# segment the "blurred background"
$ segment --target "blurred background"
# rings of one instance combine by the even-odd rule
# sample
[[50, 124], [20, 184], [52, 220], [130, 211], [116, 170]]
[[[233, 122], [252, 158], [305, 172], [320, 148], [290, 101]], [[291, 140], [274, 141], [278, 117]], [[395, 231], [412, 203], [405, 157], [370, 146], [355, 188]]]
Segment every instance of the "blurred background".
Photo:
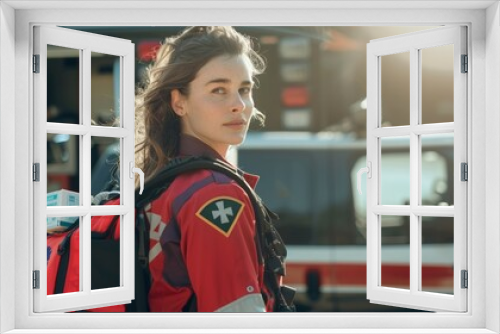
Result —
[[[235, 154], [239, 167], [262, 177], [256, 189], [269, 207], [282, 217], [276, 225], [289, 249], [288, 273], [284, 282], [299, 289], [296, 301], [299, 311], [332, 312], [347, 312], [414, 311], [372, 304], [366, 298], [366, 197], [356, 191], [356, 172], [366, 165], [366, 47], [370, 40], [428, 29], [434, 27], [234, 27], [254, 39], [260, 53], [267, 61], [267, 70], [258, 77], [260, 83], [254, 93], [255, 106], [266, 115], [266, 127], [253, 125], [246, 141]], [[48, 49], [48, 71], [47, 122], [79, 124], [80, 64], [79, 51], [50, 45]], [[453, 294], [453, 218], [423, 217], [422, 222], [422, 291]], [[422, 123], [453, 122], [453, 46], [422, 50]], [[453, 205], [453, 135], [422, 136], [422, 188], [421, 201], [423, 205]], [[120, 116], [120, 61], [118, 57], [93, 52], [91, 64], [92, 121], [97, 126], [112, 126]], [[382, 126], [409, 125], [409, 54], [383, 56], [381, 82]], [[384, 216], [381, 221], [382, 235], [382, 286], [409, 289], [409, 217]], [[382, 204], [409, 205], [409, 137], [382, 139]], [[79, 193], [79, 136], [47, 134], [48, 193], [64, 189], [74, 194]], [[184, 27], [93, 27], [68, 28], [131, 40], [136, 46], [136, 86], [140, 87], [144, 71], [154, 58], [156, 49], [164, 38], [179, 33]], [[112, 138], [92, 137], [92, 195], [96, 195], [110, 179], [120, 151], [120, 141]], [[365, 194], [365, 176], [361, 187]]]

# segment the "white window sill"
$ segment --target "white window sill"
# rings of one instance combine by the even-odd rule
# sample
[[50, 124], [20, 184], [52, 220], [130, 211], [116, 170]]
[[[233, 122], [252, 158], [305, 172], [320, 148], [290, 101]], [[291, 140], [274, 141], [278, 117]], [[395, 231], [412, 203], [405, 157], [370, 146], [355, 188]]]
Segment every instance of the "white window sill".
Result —
[[125, 330], [86, 330], [82, 329], [64, 330], [43, 330], [33, 329], [31, 330], [14, 330], [6, 332], [5, 334], [97, 334], [187, 334], [228, 334], [232, 333], [253, 334], [341, 334], [369, 334], [373, 333], [394, 334], [479, 334], [496, 333], [486, 329], [245, 329], [241, 330], [227, 329], [173, 329]]

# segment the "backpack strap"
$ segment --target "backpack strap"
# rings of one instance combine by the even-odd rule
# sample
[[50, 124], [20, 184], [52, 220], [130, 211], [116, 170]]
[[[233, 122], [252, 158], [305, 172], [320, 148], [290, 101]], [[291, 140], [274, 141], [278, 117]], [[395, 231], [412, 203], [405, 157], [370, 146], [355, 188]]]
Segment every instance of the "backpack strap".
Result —
[[54, 294], [60, 294], [64, 292], [64, 288], [68, 271], [69, 262], [70, 258], [70, 254], [71, 236], [76, 230], [75, 223], [70, 227], [73, 227], [66, 235], [63, 240], [59, 245], [57, 252], [60, 258], [59, 266], [56, 275], [56, 279], [55, 283]]
[[149, 234], [147, 230], [149, 223], [145, 214], [145, 210], [142, 206], [141, 208], [136, 208], [135, 215], [136, 228], [135, 247], [135, 297], [131, 303], [125, 305], [125, 312], [149, 312], [149, 294], [151, 283], [151, 276], [149, 268]]

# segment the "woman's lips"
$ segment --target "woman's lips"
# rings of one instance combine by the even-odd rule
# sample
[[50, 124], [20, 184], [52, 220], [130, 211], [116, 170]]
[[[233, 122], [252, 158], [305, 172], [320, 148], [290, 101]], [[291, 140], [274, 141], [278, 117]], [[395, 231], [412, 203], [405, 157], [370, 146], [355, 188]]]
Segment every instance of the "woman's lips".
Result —
[[236, 120], [224, 124], [224, 126], [233, 127], [242, 127], [246, 125], [246, 122], [243, 120]]

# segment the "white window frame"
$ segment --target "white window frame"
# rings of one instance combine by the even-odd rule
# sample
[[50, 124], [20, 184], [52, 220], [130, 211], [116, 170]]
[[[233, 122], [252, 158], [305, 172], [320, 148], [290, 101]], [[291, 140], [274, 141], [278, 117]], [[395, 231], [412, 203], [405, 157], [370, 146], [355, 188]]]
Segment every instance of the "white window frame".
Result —
[[[373, 176], [367, 180], [367, 297], [373, 303], [397, 306], [406, 305], [410, 308], [434, 311], [439, 310], [464, 312], [467, 308], [467, 290], [461, 287], [461, 271], [467, 269], [467, 249], [461, 246], [467, 244], [466, 224], [467, 204], [466, 196], [468, 183], [460, 180], [460, 162], [467, 163], [467, 133], [466, 129], [467, 101], [467, 73], [461, 73], [462, 55], [467, 54], [466, 27], [456, 25], [426, 30], [403, 35], [371, 40], [367, 47], [367, 160]], [[434, 293], [422, 290], [422, 241], [421, 218], [426, 215], [433, 217], [453, 217], [453, 294]], [[444, 45], [453, 45], [452, 65], [453, 73], [453, 122], [426, 124], [422, 123], [422, 72], [422, 50], [442, 47]], [[452, 206], [423, 206], [420, 199], [421, 187], [422, 135], [452, 133], [454, 154], [454, 197]], [[408, 52], [410, 77], [409, 124], [404, 126], [382, 126], [383, 112], [381, 89], [382, 74], [384, 70], [382, 63], [383, 57]], [[410, 220], [408, 252], [409, 250], [409, 288], [405, 289], [384, 286], [382, 280], [382, 219], [384, 215], [405, 216]], [[382, 200], [382, 169], [383, 139], [400, 136], [408, 138], [409, 170], [409, 205], [383, 205]]]
[[[328, 333], [500, 333], [500, 258], [500, 231], [498, 222], [500, 218], [500, 176], [497, 171], [500, 160], [500, 137], [498, 130], [500, 123], [500, 100], [497, 93], [500, 89], [500, 34], [498, 1], [397, 1], [350, 2], [346, 1], [308, 1], [166, 2], [120, 2], [104, 1], [94, 2], [6, 1], [0, 3], [0, 122], [0, 333], [42, 333], [73, 332], [67, 328], [89, 329], [92, 333], [110, 333], [112, 329], [126, 328], [128, 333], [139, 333], [146, 328], [158, 329], [157, 333], [178, 333], [184, 331], [174, 328], [190, 328], [192, 333], [235, 333], [235, 328], [250, 329], [254, 333], [302, 333], [307, 332]], [[134, 315], [81, 314], [76, 317], [70, 314], [34, 314], [32, 304], [30, 246], [32, 242], [32, 205], [28, 195], [32, 188], [31, 176], [32, 107], [26, 97], [31, 96], [30, 61], [32, 38], [31, 32], [33, 24], [84, 25], [168, 25], [180, 26], [202, 24], [255, 25], [402, 25], [417, 25], [464, 24], [469, 27], [470, 57], [468, 130], [471, 135], [469, 143], [469, 192], [468, 217], [471, 242], [468, 246], [469, 287], [468, 292], [469, 307], [467, 313], [405, 314], [378, 313], [280, 314], [162, 314]], [[161, 7], [153, 10], [136, 10], [137, 6], [150, 8]]]
[[[33, 183], [34, 221], [45, 221], [45, 217], [79, 217], [80, 235], [79, 241], [80, 287], [79, 292], [47, 295], [47, 257], [45, 253], [47, 246], [47, 227], [43, 224], [33, 224], [34, 236], [34, 269], [39, 271], [40, 287], [34, 290], [34, 312], [71, 311], [120, 304], [130, 303], [134, 296], [134, 262], [135, 200], [133, 171], [134, 161], [135, 126], [134, 111], [134, 82], [135, 46], [127, 40], [87, 33], [65, 28], [41, 25], [34, 27], [34, 53], [39, 55], [39, 73], [33, 74], [34, 146], [34, 162], [39, 163], [40, 169], [40, 181]], [[80, 96], [79, 111], [81, 122], [77, 124], [66, 124], [49, 122], [44, 114], [47, 107], [47, 48], [48, 44], [78, 50], [80, 67]], [[68, 206], [48, 207], [46, 198], [47, 188], [47, 155], [45, 143], [48, 133], [58, 134], [62, 133], [77, 136], [79, 144], [80, 179], [80, 202], [78, 206]], [[91, 290], [91, 217], [100, 215], [119, 215], [120, 239], [120, 271], [119, 275], [120, 285], [113, 288]], [[120, 124], [115, 127], [96, 126], [91, 124], [91, 52], [115, 56], [119, 62], [120, 79], [119, 86]], [[114, 138], [120, 141], [120, 204], [111, 206], [97, 206], [91, 204], [90, 182], [91, 178], [91, 141], [93, 136]]]

